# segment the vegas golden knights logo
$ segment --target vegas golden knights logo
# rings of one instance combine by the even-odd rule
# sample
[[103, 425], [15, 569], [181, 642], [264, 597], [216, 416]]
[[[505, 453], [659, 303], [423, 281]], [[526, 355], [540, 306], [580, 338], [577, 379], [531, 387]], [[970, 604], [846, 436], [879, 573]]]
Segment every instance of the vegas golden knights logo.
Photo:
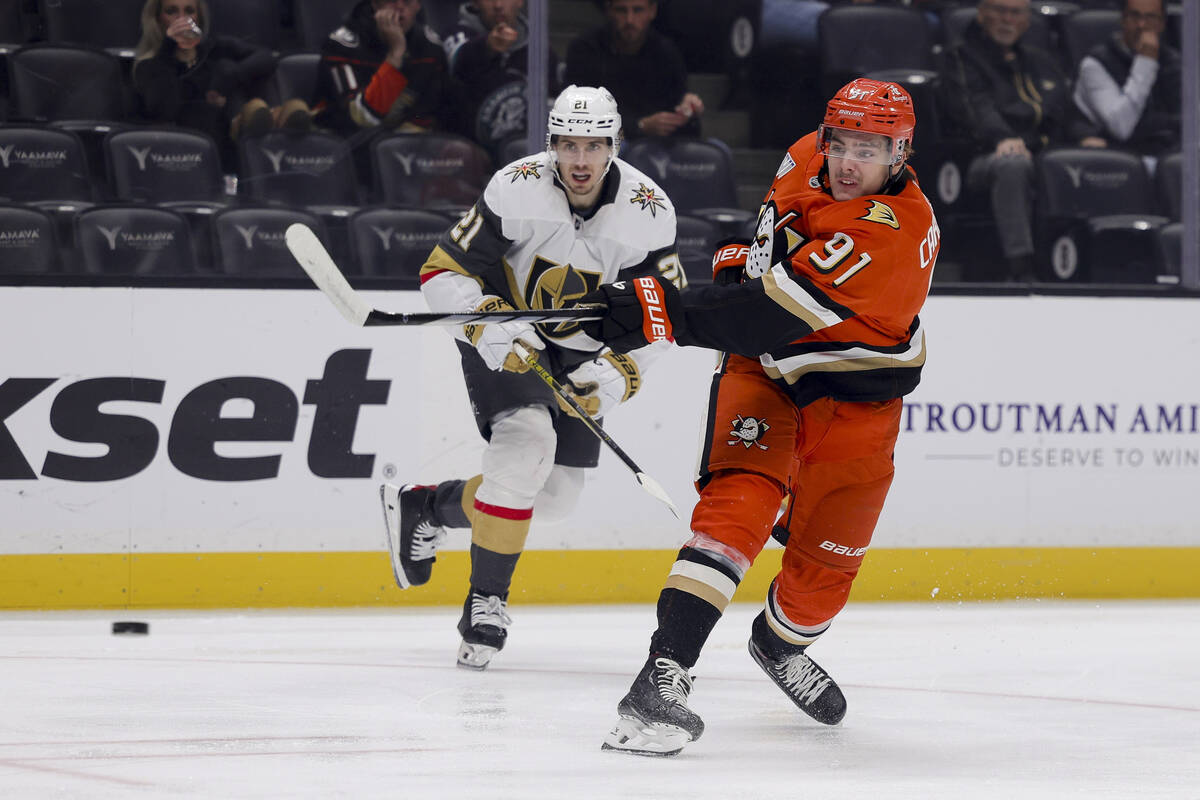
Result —
[[[600, 285], [602, 274], [575, 269], [570, 263], [560, 265], [539, 256], [534, 259], [527, 283], [525, 294], [529, 309], [541, 310], [565, 307], [573, 304], [580, 298]], [[541, 323], [538, 327], [545, 336], [552, 339], [563, 339], [575, 333], [580, 329], [577, 320], [555, 323]]]

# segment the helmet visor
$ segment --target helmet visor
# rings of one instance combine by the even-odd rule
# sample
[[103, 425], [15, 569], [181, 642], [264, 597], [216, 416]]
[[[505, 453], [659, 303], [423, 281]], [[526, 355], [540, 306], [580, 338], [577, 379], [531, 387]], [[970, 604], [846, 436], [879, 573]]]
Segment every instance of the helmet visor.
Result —
[[896, 140], [889, 136], [835, 127], [823, 124], [819, 129], [818, 138], [818, 152], [830, 158], [843, 159], [872, 164], [893, 165], [903, 160], [903, 140]]

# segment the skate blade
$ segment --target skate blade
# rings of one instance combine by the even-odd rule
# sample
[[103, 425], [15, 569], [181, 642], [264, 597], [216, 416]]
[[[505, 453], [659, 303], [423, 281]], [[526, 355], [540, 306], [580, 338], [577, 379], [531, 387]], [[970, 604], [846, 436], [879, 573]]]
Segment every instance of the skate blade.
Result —
[[399, 499], [402, 488], [386, 483], [380, 486], [380, 495], [385, 525], [386, 540], [395, 582], [400, 589], [408, 589], [411, 584], [404, 572], [400, 559], [400, 527]]
[[468, 643], [464, 641], [460, 645], [457, 658], [457, 665], [462, 668], [480, 671], [488, 666], [493, 656], [498, 652], [497, 648], [485, 645]]
[[688, 733], [675, 726], [648, 724], [629, 717], [621, 717], [612, 730], [605, 737], [601, 749], [623, 752], [636, 755], [663, 757], [673, 756], [679, 753], [692, 738]]

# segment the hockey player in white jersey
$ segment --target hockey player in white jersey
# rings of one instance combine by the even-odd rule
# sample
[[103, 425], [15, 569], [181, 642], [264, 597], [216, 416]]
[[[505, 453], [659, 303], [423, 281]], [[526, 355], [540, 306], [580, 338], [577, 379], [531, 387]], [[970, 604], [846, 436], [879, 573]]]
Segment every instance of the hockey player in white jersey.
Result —
[[[670, 344], [664, 341], [621, 356], [585, 334], [576, 322], [530, 324], [518, 321], [453, 328], [478, 429], [487, 441], [480, 476], [430, 485], [382, 485], [381, 493], [394, 574], [402, 589], [427, 582], [446, 528], [471, 528], [471, 581], [458, 627], [462, 637], [457, 664], [481, 670], [505, 644], [508, 624], [507, 600], [511, 579], [535, 513], [539, 520], [561, 519], [574, 507], [584, 482], [584, 469], [597, 466], [600, 442], [582, 422], [561, 409], [554, 393], [513, 350], [518, 340], [573, 393], [590, 416], [598, 419], [637, 392], [649, 363]], [[513, 162], [497, 171], [474, 206], [443, 236], [421, 269], [422, 293], [433, 312], [567, 307], [601, 284], [650, 274], [682, 284], [685, 278], [675, 249], [676, 220], [672, 203], [650, 178], [618, 158], [622, 121], [612, 95], [604, 88], [570, 86], [560, 94], [549, 113], [546, 151]]]

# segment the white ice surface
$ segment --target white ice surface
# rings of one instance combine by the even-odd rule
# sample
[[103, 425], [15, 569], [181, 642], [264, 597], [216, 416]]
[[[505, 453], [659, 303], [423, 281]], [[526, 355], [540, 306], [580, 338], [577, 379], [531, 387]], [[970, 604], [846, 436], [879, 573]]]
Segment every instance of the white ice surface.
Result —
[[[1200, 602], [1104, 602], [967, 605], [851, 605], [811, 652], [842, 684], [850, 709], [842, 725], [828, 729], [797, 713], [744, 652], [754, 606], [734, 605], [717, 627], [697, 667], [691, 705], [708, 724], [704, 736], [675, 758], [642, 758], [600, 751], [601, 736], [615, 719], [615, 705], [643, 661], [653, 607], [514, 607], [508, 648], [481, 674], [455, 668], [455, 609], [264, 612], [86, 612], [0, 613], [0, 798], [504, 798], [572, 800], [579, 798], [844, 798], [1017, 798], [1200, 798]], [[115, 619], [146, 619], [152, 626], [148, 637], [116, 637], [108, 632]]]

